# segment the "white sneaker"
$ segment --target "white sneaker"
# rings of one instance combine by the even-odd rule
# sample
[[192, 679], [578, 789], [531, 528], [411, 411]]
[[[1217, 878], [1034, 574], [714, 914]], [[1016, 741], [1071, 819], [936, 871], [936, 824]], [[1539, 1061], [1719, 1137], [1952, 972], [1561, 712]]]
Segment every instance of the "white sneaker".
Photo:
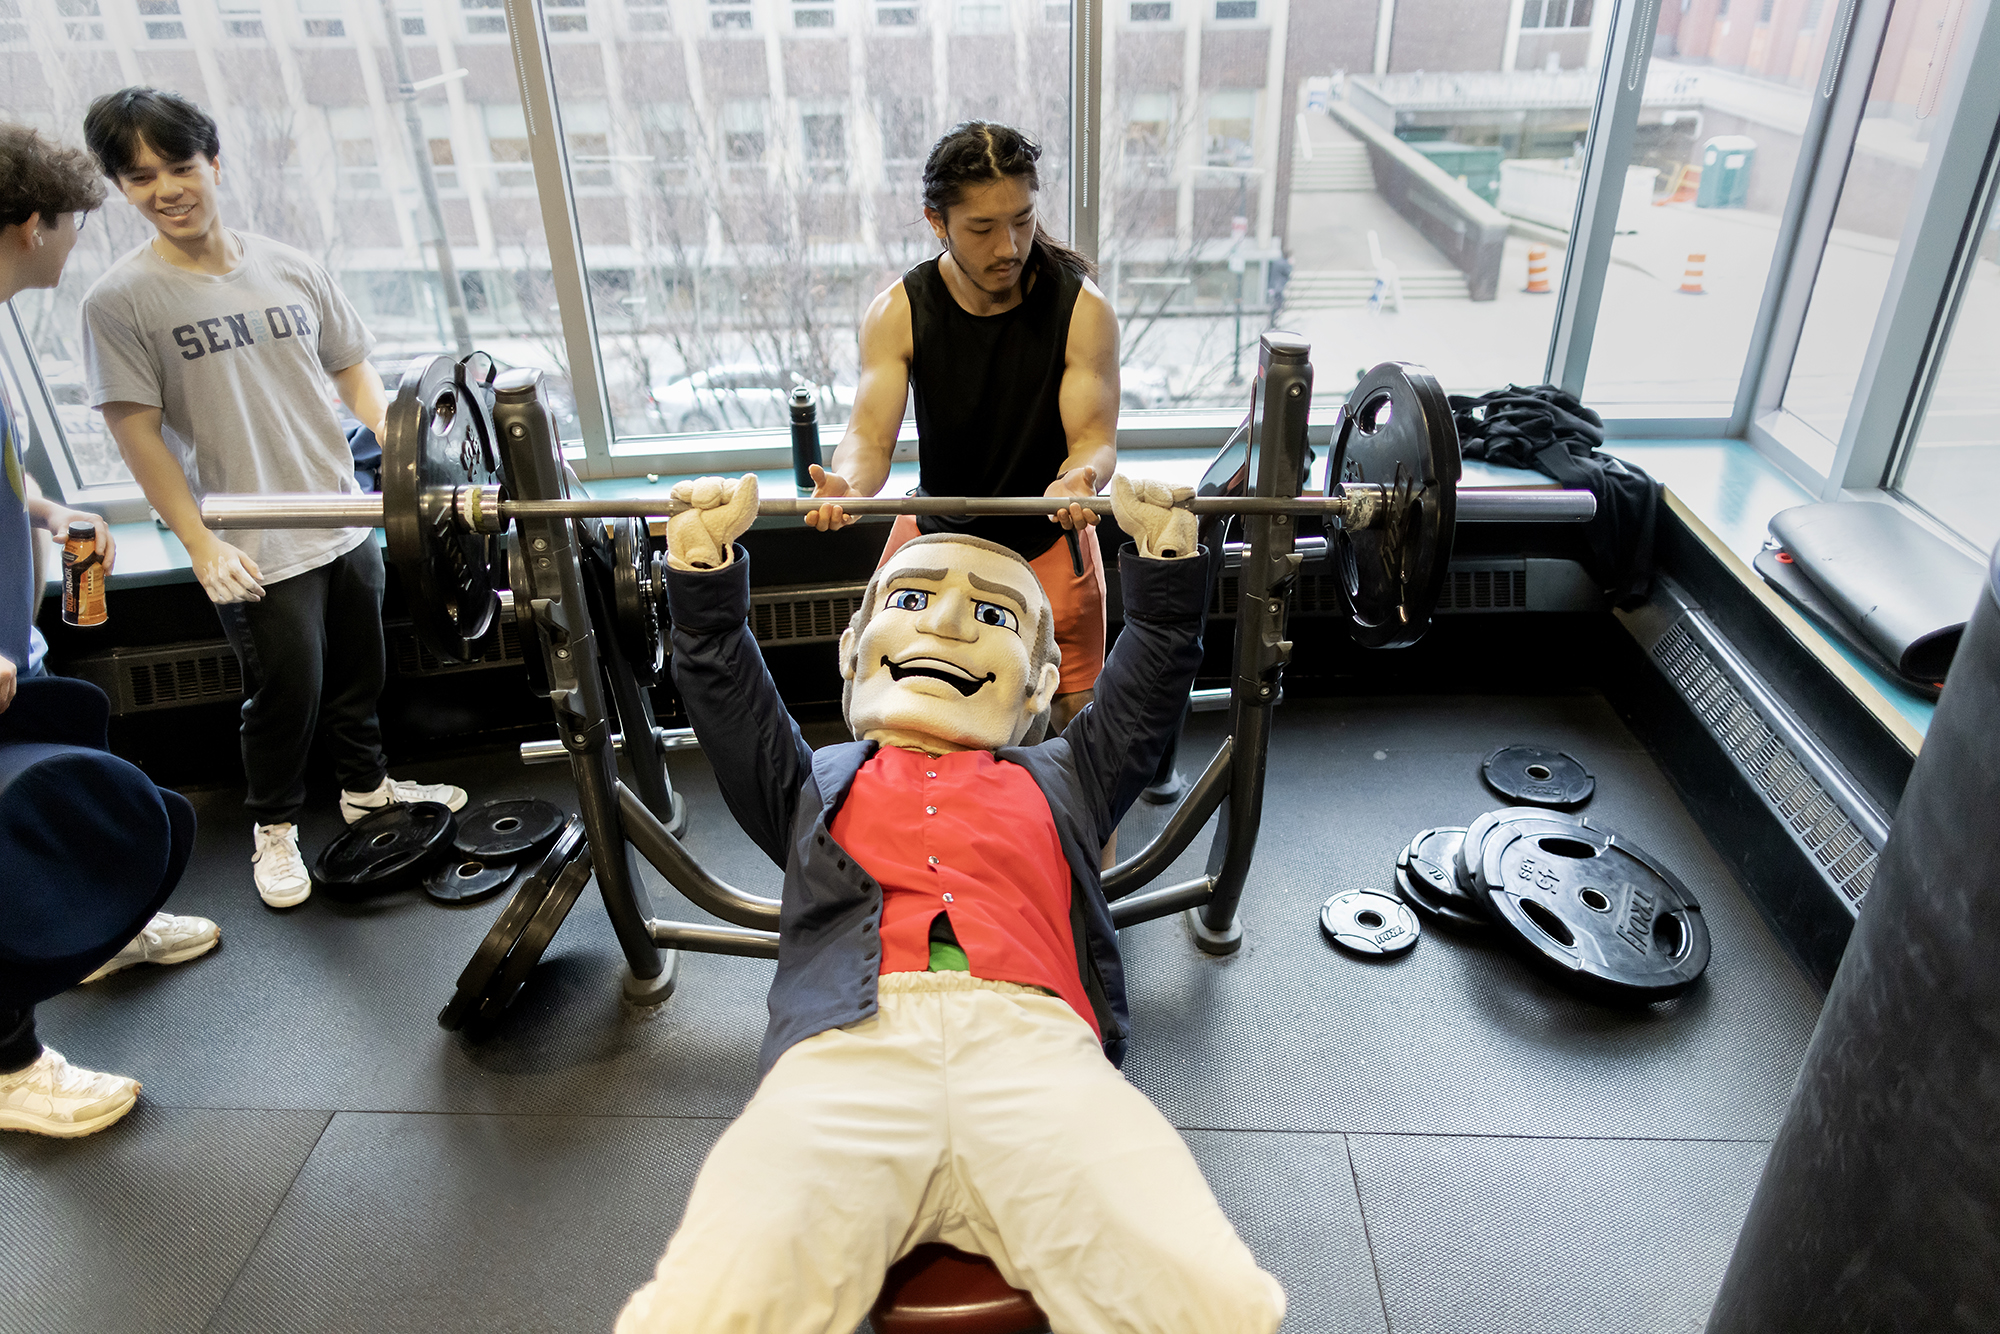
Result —
[[254, 829], [253, 871], [258, 892], [266, 905], [273, 908], [288, 908], [304, 902], [311, 894], [311, 880], [298, 848], [298, 832], [293, 824], [284, 823], [272, 825], [256, 825]]
[[23, 1070], [0, 1076], [0, 1127], [65, 1138], [89, 1135], [117, 1121], [131, 1109], [141, 1088], [139, 1082], [127, 1077], [93, 1071], [70, 1065], [59, 1052], [45, 1048], [39, 1058]]
[[82, 981], [87, 985], [140, 963], [175, 964], [198, 957], [214, 948], [219, 941], [219, 927], [205, 918], [157, 912], [141, 932], [111, 959]]
[[463, 789], [447, 784], [424, 784], [395, 780], [386, 776], [374, 791], [363, 793], [343, 791], [339, 802], [341, 814], [346, 823], [353, 824], [368, 814], [393, 804], [410, 804], [426, 801], [442, 803], [455, 812], [467, 804], [467, 794]]

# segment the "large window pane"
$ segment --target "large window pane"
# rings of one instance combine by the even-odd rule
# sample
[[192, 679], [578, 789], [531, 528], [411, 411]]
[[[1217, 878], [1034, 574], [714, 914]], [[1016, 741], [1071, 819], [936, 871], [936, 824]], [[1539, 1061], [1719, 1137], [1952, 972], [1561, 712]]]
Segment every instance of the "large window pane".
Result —
[[1900, 0], [1894, 6], [1867, 102], [1866, 116], [1847, 167], [1832, 229], [1819, 268], [1782, 402], [1785, 409], [1812, 427], [1826, 443], [1805, 461], [1823, 472], [1831, 467], [1895, 259], [1897, 246], [1912, 206], [1935, 125], [1932, 119], [1956, 43], [1957, 27], [1940, 23], [1948, 7], [1923, 0]]
[[[181, 0], [170, 21], [183, 31], [169, 38], [127, 6], [25, 3], [20, 22], [0, 25], [0, 114], [80, 145], [84, 112], [92, 99], [136, 81], [179, 93], [201, 104], [219, 122], [225, 223], [299, 247], [328, 267], [379, 340], [373, 359], [393, 387], [408, 358], [457, 348], [440, 277], [432, 213], [419, 171], [419, 158], [428, 165], [473, 341], [509, 364], [537, 365], [555, 375], [558, 401], [566, 394], [559, 321], [553, 309], [513, 66], [504, 39], [504, 18], [491, 0], [400, 0], [393, 34], [375, 0], [223, 0]], [[54, 396], [72, 457], [87, 484], [130, 480], [96, 413], [86, 407], [77, 310], [87, 288], [117, 257], [152, 238], [151, 229], [115, 191], [85, 229], [57, 291], [22, 293], [15, 301]], [[416, 82], [461, 69], [469, 72], [417, 92], [419, 130], [409, 128], [389, 44], [400, 40]]]
[[[1549, 171], [1558, 195], [1586, 134], [1609, 7], [1569, 0], [1520, 6], [1504, 0], [1402, 0], [1390, 5], [1267, 0], [1255, 7], [1178, 0], [1172, 7], [1117, 6], [1103, 100], [1117, 118], [1104, 137], [1117, 151], [1107, 187], [1106, 274], [1126, 324], [1127, 389], [1177, 405], [1236, 404], [1260, 331], [1274, 321], [1312, 340], [1323, 399], [1343, 393], [1357, 370], [1390, 358], [1427, 364], [1456, 392], [1542, 379], [1569, 216], [1563, 208], [1557, 225], [1522, 223], [1504, 216], [1503, 173], [1518, 163]], [[1536, 288], [1528, 292], [1533, 251], [1540, 250]], [[1284, 86], [1302, 70], [1303, 90]]]
[[1787, 202], [1823, 59], [1841, 6], [1814, 0], [1738, 0], [1735, 4], [1662, 3], [1615, 238], [1590, 355], [1586, 396], [1599, 409], [1644, 416], [1728, 416], [1733, 409], [1758, 308], [1767, 285], [1780, 218]]
[[1994, 370], [2000, 363], [2000, 226], [1995, 214], [1993, 185], [1990, 181], [1976, 232], [1976, 253], [1964, 275], [1953, 323], [1930, 385], [1927, 405], [1896, 483], [1904, 496], [1927, 510], [1982, 550], [1991, 550], [2000, 539], [2000, 381]]
[[617, 433], [625, 442], [654, 433], [782, 426], [793, 386], [816, 387], [823, 427], [844, 423], [856, 388], [858, 323], [873, 295], [937, 250], [919, 199], [922, 162], [943, 130], [967, 117], [1008, 121], [1042, 140], [1040, 205], [1045, 225], [1060, 238], [1068, 236], [1068, 8], [966, 0], [711, 2], [666, 9], [623, 6], [622, 18], [585, 33], [551, 35], [592, 296]]

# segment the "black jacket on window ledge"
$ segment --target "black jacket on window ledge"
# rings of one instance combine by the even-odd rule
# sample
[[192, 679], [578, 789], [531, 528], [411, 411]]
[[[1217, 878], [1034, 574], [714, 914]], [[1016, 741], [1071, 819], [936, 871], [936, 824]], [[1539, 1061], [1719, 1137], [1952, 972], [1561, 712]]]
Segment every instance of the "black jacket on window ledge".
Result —
[[1597, 450], [1603, 440], [1602, 417], [1556, 386], [1546, 384], [1527, 387], [1513, 385], [1478, 397], [1451, 396], [1449, 400], [1460, 437], [1463, 456], [1499, 465], [1535, 469], [1570, 487], [1590, 490], [1597, 499], [1597, 514], [1586, 526], [1591, 574], [1621, 608], [1640, 605], [1650, 591], [1659, 484], [1641, 469]]

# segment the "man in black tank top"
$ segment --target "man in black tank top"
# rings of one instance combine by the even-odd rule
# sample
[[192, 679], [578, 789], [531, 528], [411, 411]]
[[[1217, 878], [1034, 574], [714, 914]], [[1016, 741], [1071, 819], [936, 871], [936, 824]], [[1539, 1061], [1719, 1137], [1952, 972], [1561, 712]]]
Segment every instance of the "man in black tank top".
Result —
[[[944, 250], [875, 297], [862, 321], [860, 382], [850, 422], [827, 470], [814, 469], [815, 496], [875, 495], [886, 482], [906, 404], [914, 392], [922, 493], [940, 495], [1045, 495], [1077, 498], [1058, 518], [898, 519], [883, 557], [920, 532], [965, 531], [1007, 545], [1032, 563], [1054, 605], [1063, 676], [1050, 721], [1058, 731], [1088, 700], [1104, 654], [1104, 584], [1089, 502], [1115, 471], [1119, 378], [1117, 317], [1090, 278], [1088, 262], [1050, 237], [1036, 221], [1038, 145], [1006, 126], [971, 121], [950, 131], [931, 152], [924, 176], [925, 214]], [[810, 514], [805, 522], [826, 532], [853, 522], [835, 502]], [[1077, 533], [1079, 575], [1063, 538], [1065, 529]]]

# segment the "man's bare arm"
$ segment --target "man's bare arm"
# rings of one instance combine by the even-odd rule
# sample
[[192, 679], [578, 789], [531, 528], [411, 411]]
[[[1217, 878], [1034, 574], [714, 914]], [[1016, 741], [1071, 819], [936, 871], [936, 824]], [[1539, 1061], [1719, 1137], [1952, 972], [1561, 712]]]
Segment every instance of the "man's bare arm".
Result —
[[[876, 495], [887, 481], [908, 397], [913, 338], [908, 297], [900, 281], [876, 296], [863, 318], [860, 342], [860, 379], [848, 426], [827, 470], [814, 469], [815, 496]], [[827, 505], [807, 516], [805, 522], [822, 531], [833, 531], [852, 522], [837, 505]]]
[[[1116, 315], [1095, 285], [1085, 280], [1071, 318], [1059, 404], [1069, 450], [1059, 475], [1045, 495], [1089, 497], [1108, 483], [1117, 466], [1116, 433], [1120, 402], [1119, 333]], [[1097, 512], [1075, 505], [1055, 517], [1067, 528], [1097, 523]]]
[[132, 402], [111, 402], [102, 406], [105, 422], [133, 476], [150, 503], [188, 551], [195, 573], [204, 591], [217, 603], [262, 600], [261, 574], [251, 557], [206, 529], [180, 463], [166, 443], [161, 432], [162, 409]]
[[368, 427], [380, 440], [385, 432], [385, 420], [388, 403], [385, 387], [379, 372], [369, 362], [363, 361], [332, 374], [332, 379], [342, 401], [357, 420]]

